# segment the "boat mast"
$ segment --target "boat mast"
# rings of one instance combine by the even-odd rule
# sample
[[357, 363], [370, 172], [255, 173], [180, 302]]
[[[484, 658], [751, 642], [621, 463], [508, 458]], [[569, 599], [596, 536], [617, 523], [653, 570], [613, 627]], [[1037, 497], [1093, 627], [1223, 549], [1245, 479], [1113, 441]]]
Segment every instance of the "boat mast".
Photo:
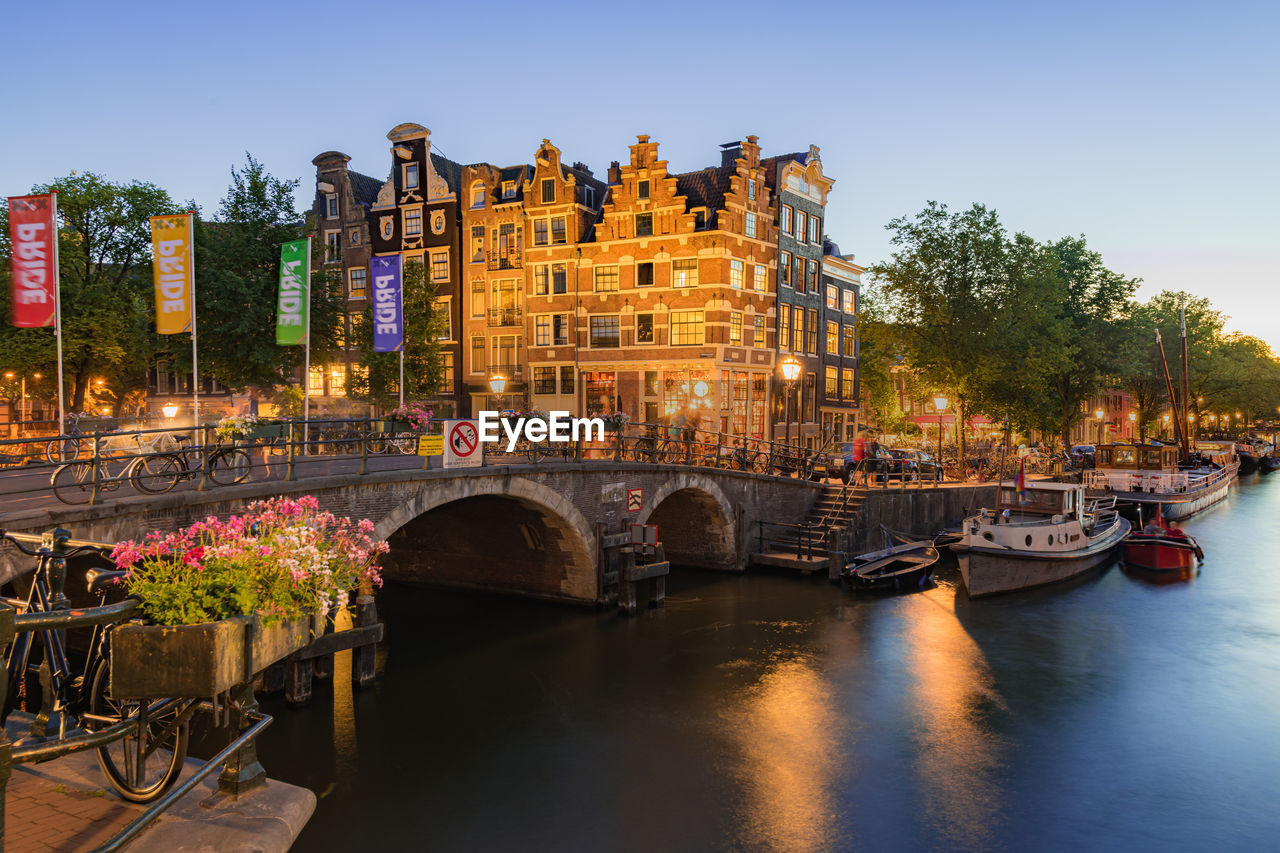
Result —
[[1174, 388], [1166, 358], [1159, 329], [1155, 329], [1155, 336], [1166, 386], [1174, 416], [1173, 418], [1174, 436], [1186, 460], [1186, 441], [1184, 440], [1185, 418], [1182, 414]]
[[1189, 384], [1189, 369], [1188, 350], [1185, 317], [1185, 293], [1182, 298], [1181, 311], [1181, 327], [1182, 391], [1183, 409], [1182, 416], [1186, 430], [1184, 434], [1184, 457], [1189, 460], [1191, 451], [1189, 422], [1187, 418], [1190, 411]]

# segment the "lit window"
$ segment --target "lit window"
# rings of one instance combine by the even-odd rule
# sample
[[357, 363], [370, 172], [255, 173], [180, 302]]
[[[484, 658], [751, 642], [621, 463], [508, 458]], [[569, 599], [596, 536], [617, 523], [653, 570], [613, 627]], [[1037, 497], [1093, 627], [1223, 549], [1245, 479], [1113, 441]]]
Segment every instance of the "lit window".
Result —
[[846, 325], [843, 329], [842, 334], [842, 356], [853, 357], [855, 354], [855, 330], [853, 326]]
[[791, 254], [788, 252], [780, 252], [779, 259], [779, 281], [781, 285], [791, 286]]
[[450, 395], [455, 393], [454, 364], [454, 352], [447, 350], [441, 353], [441, 366], [442, 370], [441, 379], [440, 393], [444, 395]]
[[826, 353], [834, 355], [838, 354], [839, 349], [839, 324], [833, 321], [827, 321], [826, 326]]
[[652, 313], [640, 313], [636, 315], [636, 343], [643, 343], [650, 344], [654, 343], [654, 321]]
[[704, 341], [703, 310], [698, 310], [670, 311], [670, 342], [672, 346], [691, 345], [702, 345]]
[[850, 314], [856, 314], [856, 302], [855, 304], [856, 292], [852, 289], [847, 289], [843, 291], [842, 307], [844, 312]]
[[832, 285], [827, 285], [825, 289], [825, 306], [829, 309], [838, 309], [839, 288]]
[[855, 374], [853, 369], [842, 369], [842, 396], [845, 401], [852, 401], [856, 399], [855, 386]]
[[698, 283], [698, 263], [696, 259], [677, 259], [672, 262], [673, 287], [695, 287]]
[[483, 317], [485, 309], [484, 297], [485, 291], [484, 280], [478, 279], [472, 281], [471, 290], [471, 317]]
[[803, 352], [805, 339], [805, 312], [803, 307], [799, 306], [793, 306], [793, 322], [794, 328], [793, 349], [797, 352]]
[[349, 282], [348, 299], [363, 299], [367, 297], [367, 269], [363, 268], [354, 268], [349, 270]]
[[472, 185], [472, 193], [471, 208], [483, 208], [485, 205], [485, 198], [486, 192], [484, 184], [478, 181]]
[[596, 266], [594, 274], [595, 292], [610, 292], [619, 290], [619, 267], [615, 265]]
[[818, 313], [817, 309], [809, 309], [808, 314], [808, 321], [806, 341], [806, 352], [812, 354], [818, 354]]
[[541, 199], [542, 203], [554, 203], [556, 199], [555, 180], [550, 179], [543, 179], [541, 183]]
[[765, 346], [765, 319], [764, 315], [757, 314], [754, 318], [754, 347], [763, 349]]
[[535, 366], [533, 372], [533, 393], [540, 395], [550, 395], [555, 393], [556, 377], [556, 368], [553, 366]]
[[308, 389], [311, 394], [316, 395], [324, 395], [324, 380], [325, 372], [323, 367], [313, 366], [310, 370], [309, 374]]
[[754, 290], [762, 292], [767, 291], [767, 285], [766, 280], [767, 270], [766, 266], [757, 264], [753, 269], [753, 286]]
[[417, 163], [404, 164], [403, 171], [403, 187], [405, 190], [416, 189], [419, 185], [419, 167]]
[[838, 371], [836, 367], [832, 366], [825, 366], [825, 394], [827, 398], [832, 399], [837, 397], [839, 389], [838, 384]]
[[422, 210], [418, 208], [404, 211], [403, 217], [404, 225], [404, 233], [406, 237], [420, 235], [422, 234]]
[[730, 319], [729, 342], [732, 345], [736, 345], [740, 346], [742, 344], [743, 324], [743, 317], [741, 312], [732, 312]]
[[734, 259], [730, 261], [730, 279], [729, 283], [731, 287], [740, 289], [743, 287], [744, 269], [744, 261]]
[[485, 341], [483, 337], [479, 336], [474, 336], [471, 340], [471, 373], [480, 373], [485, 371]]
[[789, 305], [784, 304], [779, 307], [779, 339], [778, 344], [779, 348], [788, 350], [791, 349], [791, 333], [790, 318], [791, 314]]
[[619, 319], [618, 315], [590, 316], [590, 347], [595, 348], [618, 348], [620, 344]]
[[745, 230], [746, 236], [753, 238], [756, 237], [756, 214], [752, 212], [747, 212], [745, 215]]

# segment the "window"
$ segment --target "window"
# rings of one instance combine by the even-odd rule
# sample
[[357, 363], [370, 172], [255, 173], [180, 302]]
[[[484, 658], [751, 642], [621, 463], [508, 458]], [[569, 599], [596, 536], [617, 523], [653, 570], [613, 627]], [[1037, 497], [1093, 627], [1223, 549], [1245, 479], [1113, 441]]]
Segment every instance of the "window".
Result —
[[403, 179], [402, 183], [405, 190], [417, 189], [419, 185], [419, 167], [417, 163], [408, 163], [403, 166], [402, 175]]
[[780, 252], [779, 257], [779, 281], [781, 285], [791, 286], [791, 254], [788, 252]]
[[367, 298], [367, 278], [368, 272], [366, 268], [351, 268], [348, 273], [349, 280], [348, 299], [362, 299]]
[[533, 368], [533, 394], [548, 395], [555, 393], [556, 379], [556, 368], [553, 366], [538, 366]]
[[601, 372], [589, 371], [584, 373], [584, 393], [586, 412], [588, 416], [602, 415], [607, 412], [616, 411], [618, 403], [616, 375], [612, 372]]
[[619, 317], [616, 315], [590, 316], [590, 348], [616, 348], [620, 347]]
[[341, 231], [330, 231], [325, 233], [326, 255], [326, 263], [338, 262], [341, 256]]
[[820, 244], [821, 240], [821, 219], [815, 215], [809, 216], [809, 242], [816, 244]]
[[806, 214], [802, 211], [796, 211], [796, 227], [794, 235], [797, 241], [802, 242], [804, 241], [805, 226], [806, 220]]
[[446, 298], [438, 301], [435, 307], [442, 317], [444, 322], [441, 331], [436, 339], [442, 341], [452, 340], [452, 323], [451, 298]]
[[594, 207], [595, 197], [595, 191], [594, 187], [584, 185], [582, 188], [582, 204], [588, 207]]
[[562, 262], [548, 265], [541, 265], [534, 268], [534, 295], [564, 294], [567, 289], [567, 264]]
[[642, 343], [649, 344], [654, 343], [654, 322], [652, 313], [638, 313], [636, 316], [636, 344]]
[[808, 316], [806, 343], [805, 352], [812, 354], [818, 354], [818, 313], [817, 309], [809, 309]]
[[548, 178], [541, 181], [541, 201], [545, 204], [554, 203], [556, 199], [555, 179]]
[[748, 179], [747, 184], [747, 189], [748, 199], [754, 200], [756, 196], [756, 183], [754, 179]]
[[819, 284], [819, 266], [817, 262], [813, 260], [807, 261], [808, 269], [808, 288], [810, 292], [817, 292]]
[[309, 392], [314, 395], [324, 395], [324, 367], [312, 366], [309, 373], [308, 388]]
[[490, 305], [502, 325], [511, 325], [519, 321], [518, 306], [517, 279], [494, 280], [491, 284]]
[[334, 328], [334, 338], [336, 349], [348, 349], [348, 337], [346, 332], [348, 315], [344, 314], [337, 321]]
[[841, 370], [842, 376], [842, 396], [845, 401], [852, 401], [856, 399], [855, 384], [854, 380], [855, 374], [853, 369], [846, 368]]
[[642, 180], [637, 182], [637, 199], [650, 199], [650, 182], [647, 180]]
[[422, 234], [422, 211], [420, 207], [415, 209], [405, 210], [403, 214], [404, 231], [405, 237], [420, 235]]
[[853, 326], [846, 325], [843, 329], [842, 338], [842, 355], [849, 357], [855, 356], [855, 330]]
[[431, 281], [436, 282], [447, 282], [450, 276], [449, 263], [449, 250], [445, 249], [446, 250], [434, 251], [430, 254], [430, 271]]
[[693, 287], [698, 285], [698, 261], [694, 259], [677, 259], [672, 262], [672, 282], [674, 287]]
[[545, 265], [541, 265], [534, 268], [534, 295], [547, 295], [549, 292], [549, 267]]
[[483, 280], [477, 279], [471, 283], [471, 317], [483, 317], [485, 312], [485, 303], [484, 299], [485, 287]]
[[692, 345], [702, 345], [704, 341], [703, 310], [670, 311], [670, 342], [671, 346]]
[[594, 273], [594, 290], [597, 292], [613, 292], [619, 290], [619, 267], [615, 265], [596, 266]]
[[485, 205], [485, 198], [486, 192], [484, 184], [478, 180], [472, 185], [471, 194], [471, 208], [483, 208]]
[[694, 212], [695, 224], [695, 230], [704, 230], [707, 225], [707, 216], [705, 210], [698, 210]]
[[825, 307], [828, 309], [837, 309], [839, 306], [839, 288], [833, 285], [827, 285], [825, 288]]
[[554, 217], [550, 220], [551, 224], [551, 244], [563, 244], [567, 242], [566, 233], [566, 218], [562, 216], [560, 217]]
[[791, 327], [790, 323], [791, 315], [790, 305], [783, 304], [779, 306], [779, 340], [778, 345], [780, 349], [791, 350]]
[[744, 266], [744, 261], [733, 259], [730, 262], [730, 286], [739, 289], [743, 288]]
[[792, 229], [793, 211], [792, 207], [786, 204], [782, 205], [781, 230], [785, 233], [790, 234]]
[[485, 371], [485, 342], [483, 337], [479, 336], [475, 336], [471, 338], [471, 373], [480, 373]]
[[839, 390], [839, 380], [838, 369], [833, 366], [825, 366], [825, 394], [828, 399], [833, 399], [837, 397]]
[[764, 315], [758, 314], [754, 316], [754, 347], [763, 349], [765, 346], [765, 319]]
[[756, 237], [757, 225], [756, 218], [757, 220], [756, 214], [752, 212], [747, 212], [745, 215], [745, 230], [746, 236], [753, 238]]
[[654, 284], [654, 262], [639, 262], [636, 266], [636, 287], [651, 286]]
[[490, 351], [491, 359], [490, 370], [505, 373], [509, 378], [520, 371], [519, 355], [523, 352], [522, 335], [501, 335], [492, 337]]
[[826, 353], [834, 355], [838, 354], [839, 350], [839, 323], [832, 321], [827, 321], [826, 326]]
[[767, 285], [766, 278], [767, 270], [766, 266], [757, 264], [753, 270], [753, 286], [754, 290], [762, 292], [767, 291]]
[[326, 218], [331, 219], [337, 219], [339, 215], [338, 193], [328, 193], [325, 198], [326, 200]]
[[502, 185], [502, 199], [507, 200], [514, 199], [516, 196], [516, 186], [514, 181], [504, 181]]
[[347, 376], [347, 367], [345, 363], [330, 364], [330, 382], [331, 394], [334, 396], [346, 396]]
[[485, 226], [473, 226], [471, 229], [471, 263], [478, 263], [484, 261], [484, 248]]
[[551, 276], [552, 292], [555, 294], [564, 294], [567, 290], [567, 263], [562, 263], [551, 264]]
[[548, 221], [544, 219], [534, 220], [534, 237], [533, 244], [536, 246], [543, 246], [548, 245], [549, 241], [548, 232]]
[[635, 236], [652, 236], [653, 232], [653, 217], [652, 213], [639, 213], [635, 214]]
[[568, 344], [568, 314], [545, 314], [535, 316], [535, 346], [543, 347], [550, 346], [563, 346]]
[[845, 313], [852, 314], [856, 314], [856, 292], [852, 289], [847, 289], [842, 292], [842, 308]]
[[805, 332], [805, 312], [803, 306], [793, 306], [793, 316], [794, 330], [793, 349], [798, 352], [804, 352]]
[[734, 345], [742, 345], [743, 321], [743, 316], [741, 312], [732, 312], [730, 317], [729, 344]]
[[574, 368], [569, 365], [560, 366], [560, 394], [573, 394], [575, 385], [574, 378]]
[[515, 223], [502, 223], [497, 230], [497, 245], [500, 268], [513, 268], [518, 265], [522, 248], [523, 231], [517, 233]]

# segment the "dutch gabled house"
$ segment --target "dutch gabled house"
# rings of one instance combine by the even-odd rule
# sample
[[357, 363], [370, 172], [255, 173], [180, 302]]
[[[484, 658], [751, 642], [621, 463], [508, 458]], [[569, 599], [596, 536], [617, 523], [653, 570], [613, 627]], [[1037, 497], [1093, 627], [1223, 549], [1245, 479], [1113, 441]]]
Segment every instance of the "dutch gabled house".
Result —
[[838, 442], [851, 441], [857, 437], [860, 403], [859, 345], [858, 324], [862, 268], [853, 262], [854, 255], [841, 255], [838, 245], [826, 238], [821, 272], [824, 306], [824, 377], [819, 396], [819, 411], [823, 434]]

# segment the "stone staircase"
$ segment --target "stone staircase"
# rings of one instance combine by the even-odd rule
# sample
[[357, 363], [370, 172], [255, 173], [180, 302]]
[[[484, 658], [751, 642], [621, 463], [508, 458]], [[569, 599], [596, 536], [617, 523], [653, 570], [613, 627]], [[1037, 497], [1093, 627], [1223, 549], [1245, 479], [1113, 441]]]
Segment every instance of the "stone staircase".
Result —
[[858, 487], [827, 484], [810, 508], [803, 522], [809, 529], [767, 526], [763, 541], [757, 536], [757, 549], [751, 556], [751, 563], [810, 571], [828, 568], [832, 552], [831, 545], [838, 541], [842, 532], [854, 523], [868, 491], [865, 487]]

